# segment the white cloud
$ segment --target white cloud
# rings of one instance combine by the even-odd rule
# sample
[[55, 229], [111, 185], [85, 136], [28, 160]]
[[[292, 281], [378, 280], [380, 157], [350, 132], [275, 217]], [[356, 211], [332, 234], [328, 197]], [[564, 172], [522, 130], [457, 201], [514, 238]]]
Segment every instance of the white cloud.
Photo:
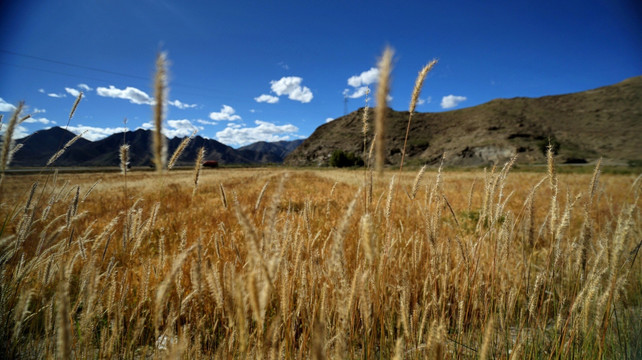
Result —
[[33, 112], [34, 114], [41, 113], [46, 113], [46, 109], [44, 109], [34, 108]]
[[[180, 137], [191, 136], [195, 130], [203, 130], [203, 127], [194, 125], [190, 120], [186, 119], [181, 119], [179, 120], [168, 120], [163, 127], [162, 132], [167, 138]], [[155, 126], [151, 122], [147, 122], [142, 124], [140, 128], [145, 129], [151, 129]]]
[[343, 93], [345, 97], [346, 96], [350, 98], [359, 98], [365, 96], [367, 91], [369, 90], [369, 86], [361, 86], [363, 87], [356, 88], [352, 94], [350, 94], [350, 90], [349, 89], [345, 89]]
[[226, 120], [229, 121], [241, 120], [240, 116], [235, 114], [235, 110], [230, 106], [226, 105], [223, 105], [221, 111], [219, 112], [211, 112], [209, 116], [211, 120], [220, 121]]
[[81, 136], [87, 140], [94, 141], [99, 140], [107, 137], [113, 134], [121, 132], [127, 131], [127, 128], [123, 127], [109, 128], [105, 128], [89, 126], [80, 125], [76, 126], [68, 126], [66, 129], [76, 134], [80, 134], [86, 132]]
[[[295, 126], [291, 124], [281, 125], [276, 125], [265, 121], [255, 120], [256, 127], [241, 127], [235, 124], [228, 124], [228, 127], [223, 130], [216, 133], [216, 138], [221, 142], [230, 145], [235, 145], [240, 146], [259, 141], [268, 141], [270, 142], [290, 139], [299, 129]], [[230, 125], [236, 125], [238, 126], [233, 127]]]
[[47, 125], [52, 124], [56, 124], [56, 122], [43, 117], [44, 118], [40, 118], [30, 117], [23, 122], [28, 123], [38, 123]]
[[303, 80], [301, 77], [291, 76], [289, 77], [283, 77], [279, 80], [270, 82], [272, 91], [279, 96], [288, 95], [288, 99], [299, 101], [303, 103], [309, 103], [313, 98], [313, 94], [309, 88], [301, 85]]
[[201, 124], [208, 125], [215, 125], [219, 124], [217, 122], [200, 119], [198, 119], [195, 121]]
[[[99, 87], [95, 90], [99, 96], [123, 99], [128, 100], [133, 104], [154, 105], [155, 101], [150, 95], [139, 89], [129, 86], [124, 89], [119, 89], [110, 84], [109, 88]], [[194, 108], [198, 106], [197, 104], [186, 104], [177, 99], [168, 101], [167, 104], [181, 109]]]
[[333, 118], [326, 118], [325, 123], [328, 123], [334, 120]]
[[355, 88], [374, 83], [378, 80], [379, 72], [378, 68], [372, 67], [371, 69], [363, 72], [361, 74], [350, 77], [347, 81], [348, 85], [349, 85]]
[[168, 101], [168, 104], [176, 107], [180, 109], [194, 108], [197, 107], [197, 104], [186, 104], [178, 100], [174, 100], [172, 101]]
[[82, 83], [80, 84], [77, 85], [77, 86], [82, 89], [86, 91], [91, 91], [94, 89], [92, 88], [86, 84]]
[[425, 98], [424, 99], [420, 98], [417, 99], [417, 105], [431, 104], [430, 103], [432, 102], [432, 98], [433, 97], [429, 96]]
[[78, 97], [80, 93], [80, 91], [76, 89], [72, 88], [65, 87], [65, 90], [66, 92], [74, 97]]
[[16, 107], [13, 105], [5, 101], [4, 99], [0, 98], [0, 112], [9, 112], [14, 111]]
[[155, 102], [148, 94], [143, 91], [133, 87], [127, 87], [124, 89], [119, 89], [110, 84], [109, 88], [102, 87], [98, 87], [96, 91], [99, 96], [106, 97], [125, 99], [130, 101], [130, 103], [137, 104], [142, 104], [151, 105]]
[[277, 64], [282, 68], [286, 70], [289, 70], [289, 65], [282, 61]]
[[370, 85], [377, 82], [379, 77], [379, 69], [375, 67], [370, 68], [372, 69], [367, 70], [358, 75], [354, 75], [347, 80], [348, 85], [355, 89], [345, 89], [343, 93], [345, 97], [346, 96], [350, 98], [359, 98], [365, 96], [368, 90]]
[[41, 88], [37, 90], [39, 91], [37, 92], [44, 93], [45, 93], [45, 90]]
[[444, 96], [442, 99], [441, 104], [440, 104], [443, 109], [447, 109], [455, 107], [467, 99], [465, 96], [458, 96], [454, 95], [450, 94], [452, 95]]
[[254, 98], [255, 101], [259, 103], [265, 102], [268, 103], [273, 104], [278, 102], [279, 100], [279, 98], [278, 97], [266, 94], [263, 94], [258, 97]]
[[66, 97], [66, 94], [62, 93], [48, 93], [47, 96], [55, 98], [62, 98]]
[[[15, 139], [19, 139], [29, 135], [29, 131], [23, 126], [19, 125], [14, 128], [14, 130], [12, 138]], [[3, 135], [7, 128], [6, 126], [2, 126], [2, 128], [0, 128], [0, 135]]]
[[179, 137], [191, 136], [194, 131], [203, 130], [204, 128], [200, 126], [195, 126], [190, 120], [184, 119], [179, 120], [167, 120], [168, 128], [164, 132], [165, 135], [170, 138], [178, 136]]

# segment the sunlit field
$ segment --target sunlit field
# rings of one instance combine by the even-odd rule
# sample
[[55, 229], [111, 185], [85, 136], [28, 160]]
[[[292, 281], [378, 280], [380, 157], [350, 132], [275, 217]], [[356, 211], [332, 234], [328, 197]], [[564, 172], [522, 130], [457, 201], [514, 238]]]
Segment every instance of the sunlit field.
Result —
[[380, 175], [363, 170], [229, 169], [202, 170], [195, 190], [193, 171], [68, 174], [6, 175], [1, 190], [0, 297], [0, 345], [2, 358], [177, 358], [474, 358], [634, 358], [642, 356], [641, 319], [642, 269], [638, 255], [642, 231], [639, 206], [640, 179], [630, 175], [510, 173], [509, 167], [470, 172], [440, 171], [387, 171]]

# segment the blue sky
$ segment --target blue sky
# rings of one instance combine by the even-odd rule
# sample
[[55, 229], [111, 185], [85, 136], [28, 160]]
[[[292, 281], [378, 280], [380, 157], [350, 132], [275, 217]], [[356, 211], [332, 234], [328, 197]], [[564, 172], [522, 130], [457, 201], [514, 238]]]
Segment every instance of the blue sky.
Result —
[[[106, 0], [25, 0], [0, 3], [0, 112], [7, 119], [13, 106], [23, 99], [33, 117], [20, 126], [18, 137], [56, 124], [94, 140], [124, 129], [148, 128], [151, 117], [152, 78], [156, 53], [166, 51], [170, 62], [170, 87], [166, 129], [169, 136], [186, 136], [197, 128], [198, 134], [236, 147], [256, 141], [292, 140], [309, 136], [317, 127], [344, 114], [344, 97], [349, 112], [365, 105], [363, 86], [376, 90], [376, 61], [387, 44], [395, 50], [390, 106], [396, 110], [407, 110], [417, 71], [434, 57], [440, 60], [426, 80], [417, 112], [448, 111], [481, 104], [496, 98], [535, 97], [580, 91], [615, 83], [642, 74], [642, 8], [637, 1], [348, 1], [299, 1]], [[86, 94], [73, 118], [67, 126], [68, 115], [78, 90]]]

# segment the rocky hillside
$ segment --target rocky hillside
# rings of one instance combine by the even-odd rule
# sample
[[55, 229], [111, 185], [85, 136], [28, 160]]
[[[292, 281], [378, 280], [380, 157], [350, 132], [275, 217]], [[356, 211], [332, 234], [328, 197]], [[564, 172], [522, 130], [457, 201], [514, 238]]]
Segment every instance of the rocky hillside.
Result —
[[294, 140], [292, 141], [286, 141], [270, 142], [260, 141], [237, 149], [243, 156], [255, 162], [262, 163], [282, 163], [287, 155], [291, 152], [303, 142], [303, 140]]
[[[447, 165], [469, 166], [501, 162], [517, 154], [519, 163], [543, 163], [545, 159], [543, 150], [549, 141], [559, 147], [558, 154], [560, 161], [568, 163], [580, 163], [591, 162], [603, 156], [605, 163], [623, 164], [642, 160], [642, 76], [628, 79], [617, 84], [577, 93], [537, 98], [498, 99], [474, 107], [439, 113], [417, 113], [413, 116], [407, 148], [406, 164], [436, 164], [445, 152]], [[327, 164], [332, 151], [338, 149], [359, 154], [363, 153], [362, 117], [363, 108], [321, 126], [285, 159], [285, 164], [296, 166], [322, 166]], [[399, 165], [409, 113], [388, 109], [386, 122], [386, 163]], [[372, 139], [372, 129], [367, 141]], [[375, 118], [371, 112], [369, 119]]]

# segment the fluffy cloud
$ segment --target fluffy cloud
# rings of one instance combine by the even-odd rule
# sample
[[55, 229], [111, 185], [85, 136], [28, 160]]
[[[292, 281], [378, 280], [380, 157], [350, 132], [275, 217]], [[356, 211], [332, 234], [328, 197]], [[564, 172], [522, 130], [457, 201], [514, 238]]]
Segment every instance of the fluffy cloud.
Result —
[[198, 119], [195, 121], [201, 124], [208, 125], [215, 125], [219, 124], [217, 122], [200, 119]]
[[0, 99], [0, 112], [10, 112], [15, 110], [15, 106], [7, 102], [1, 98]]
[[452, 95], [453, 94], [446, 96], [443, 97], [440, 105], [443, 109], [447, 109], [455, 107], [467, 99], [465, 96], [460, 96]]
[[[128, 100], [132, 104], [155, 105], [155, 100], [150, 95], [139, 89], [129, 86], [124, 89], [119, 89], [110, 84], [109, 88], [99, 87], [95, 90], [99, 96], [123, 99]], [[184, 103], [179, 100], [171, 100], [166, 103], [181, 109], [193, 108], [197, 106], [196, 104], [188, 104]]]
[[430, 103], [432, 102], [432, 98], [433, 97], [429, 96], [425, 98], [424, 99], [420, 98], [417, 99], [417, 105], [431, 104]]
[[[29, 135], [29, 131], [23, 126], [19, 125], [14, 128], [13, 137], [13, 139], [18, 139], [23, 138]], [[0, 135], [3, 135], [7, 128], [8, 127], [4, 126], [0, 129]]]
[[351, 76], [347, 81], [348, 85], [354, 89], [345, 89], [343, 93], [345, 97], [354, 98], [359, 98], [365, 96], [368, 90], [370, 85], [378, 81], [379, 76], [379, 72], [378, 68], [373, 67], [366, 71], [365, 71], [358, 75]]
[[223, 105], [221, 111], [219, 112], [211, 112], [209, 116], [211, 120], [220, 121], [226, 120], [229, 121], [241, 120], [240, 116], [235, 114], [235, 110], [230, 106], [226, 105]]
[[242, 127], [237, 124], [229, 124], [228, 127], [223, 130], [216, 133], [216, 138], [221, 142], [230, 145], [242, 146], [259, 141], [268, 141], [270, 142], [290, 139], [299, 129], [295, 126], [290, 124], [282, 125], [276, 125], [265, 121], [255, 120], [256, 127]]
[[204, 128], [199, 126], [195, 126], [190, 120], [184, 119], [179, 120], [167, 120], [168, 128], [164, 132], [165, 135], [170, 138], [178, 136], [179, 137], [191, 136], [194, 131], [202, 130]]
[[112, 85], [110, 85], [109, 88], [102, 87], [98, 87], [96, 91], [99, 96], [123, 99], [127, 100], [131, 103], [136, 104], [143, 104], [150, 105], [154, 104], [153, 98], [143, 91], [133, 87], [127, 87], [124, 89], [119, 89]]
[[69, 94], [74, 97], [78, 97], [80, 93], [80, 91], [76, 89], [72, 88], [65, 87], [65, 91]]
[[255, 101], [259, 103], [265, 102], [268, 103], [273, 104], [278, 102], [279, 100], [279, 98], [278, 97], [266, 94], [263, 94], [258, 97], [254, 98]]
[[47, 125], [52, 124], [56, 124], [56, 122], [43, 117], [43, 118], [30, 117], [23, 122], [28, 123], [38, 123]]
[[378, 68], [372, 67], [371, 69], [363, 72], [361, 74], [350, 77], [347, 81], [348, 85], [349, 85], [355, 88], [363, 86], [369, 85], [377, 81], [379, 76], [379, 72]]
[[194, 108], [197, 107], [197, 104], [185, 104], [178, 100], [174, 100], [172, 101], [168, 101], [168, 104], [176, 107], [180, 109]]
[[313, 94], [309, 88], [301, 85], [303, 80], [301, 77], [292, 76], [288, 77], [284, 77], [278, 80], [272, 81], [270, 82], [272, 91], [279, 96], [287, 95], [289, 99], [302, 102], [303, 103], [309, 103], [313, 98]]
[[325, 123], [328, 123], [334, 120], [333, 118], [326, 118]]
[[[162, 132], [167, 138], [180, 137], [191, 136], [194, 131], [203, 130], [203, 127], [194, 125], [190, 120], [186, 119], [181, 119], [179, 120], [168, 120], [163, 127]], [[147, 122], [142, 124], [140, 128], [147, 129], [151, 129], [155, 126], [151, 122]]]
[[102, 139], [116, 133], [127, 131], [127, 128], [121, 127], [109, 128], [105, 128], [89, 126], [80, 125], [76, 126], [68, 126], [66, 129], [76, 134], [80, 134], [86, 132], [81, 136], [87, 140], [94, 141]]
[[82, 89], [86, 91], [91, 91], [94, 89], [90, 87], [86, 84], [82, 83], [80, 84], [77, 85], [77, 86]]
[[369, 89], [369, 87], [367, 86], [362, 86], [353, 90], [352, 94], [350, 94], [350, 90], [349, 89], [345, 89], [343, 93], [345, 97], [346, 96], [350, 98], [359, 98], [365, 96]]
[[55, 98], [62, 98], [66, 97], [66, 94], [62, 93], [48, 93], [47, 96]]

